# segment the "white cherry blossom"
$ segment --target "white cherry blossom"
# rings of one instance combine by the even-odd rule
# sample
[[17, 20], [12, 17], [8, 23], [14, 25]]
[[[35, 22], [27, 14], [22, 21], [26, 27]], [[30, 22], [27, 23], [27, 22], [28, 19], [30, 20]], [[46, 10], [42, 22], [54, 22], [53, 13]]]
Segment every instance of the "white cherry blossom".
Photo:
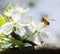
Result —
[[47, 35], [48, 34], [44, 32], [44, 23], [39, 22], [41, 23], [36, 25], [38, 26], [36, 27], [38, 32], [33, 36], [33, 40], [35, 41], [32, 41], [38, 45], [41, 45], [41, 41], [45, 42], [44, 41], [44, 39], [46, 39], [50, 37]]
[[[29, 35], [30, 33], [34, 33], [35, 31], [37, 29], [35, 28], [36, 27], [34, 21], [33, 22], [31, 18], [23, 18], [19, 22], [17, 22], [16, 31], [17, 34], [19, 34], [21, 36], [22, 35], [22, 36], [26, 34], [28, 34], [28, 32], [29, 32]], [[22, 33], [24, 33], [22, 34]], [[26, 28], [27, 27], [27, 28]], [[30, 31], [30, 32], [29, 31]]]
[[32, 20], [29, 26], [28, 27], [29, 29], [33, 34], [36, 30], [36, 25], [34, 21]]
[[12, 22], [8, 22], [6, 23], [2, 26], [3, 32], [5, 35], [9, 35], [13, 30], [13, 26]]
[[[35, 25], [34, 21], [30, 18], [22, 18], [20, 21], [16, 22], [7, 22], [2, 26], [2, 30], [3, 29], [1, 33], [5, 33], [3, 34], [8, 35], [14, 30], [16, 34], [20, 35], [22, 37], [29, 31], [25, 31], [28, 29], [25, 29], [25, 26], [27, 26], [27, 27], [31, 33], [34, 33], [35, 31]], [[16, 27], [16, 30], [12, 29], [15, 27]], [[27, 19], [28, 19], [28, 20], [27, 21]]]
[[24, 27], [20, 26], [17, 26], [16, 29], [15, 33], [19, 35], [21, 36], [19, 37], [23, 37], [26, 33], [26, 29], [25, 31]]
[[7, 11], [9, 12], [5, 12], [4, 15], [8, 16], [6, 17], [11, 17], [14, 22], [16, 22], [21, 19], [21, 16], [26, 13], [29, 9], [30, 8], [24, 9], [23, 8], [19, 6], [19, 8], [17, 5], [16, 7], [12, 7]]

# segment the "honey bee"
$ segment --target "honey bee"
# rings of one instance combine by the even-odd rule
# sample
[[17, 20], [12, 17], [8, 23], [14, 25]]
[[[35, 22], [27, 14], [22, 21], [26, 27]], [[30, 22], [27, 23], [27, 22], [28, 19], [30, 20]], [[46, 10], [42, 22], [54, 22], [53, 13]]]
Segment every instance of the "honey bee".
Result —
[[44, 27], [49, 26], [47, 25], [51, 25], [50, 24], [49, 20], [56, 21], [53, 19], [48, 19], [48, 16], [47, 15], [43, 16], [40, 20], [43, 24], [44, 22]]
[[49, 20], [47, 16], [43, 16], [40, 21], [46, 25], [49, 25], [50, 24]]

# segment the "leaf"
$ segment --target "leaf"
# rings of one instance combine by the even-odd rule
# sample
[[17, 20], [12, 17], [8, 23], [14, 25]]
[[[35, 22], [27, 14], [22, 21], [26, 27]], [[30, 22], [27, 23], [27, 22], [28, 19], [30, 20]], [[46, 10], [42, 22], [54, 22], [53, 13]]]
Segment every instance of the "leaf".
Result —
[[10, 2], [5, 9], [2, 14], [5, 20], [7, 21], [7, 17], [4, 13], [8, 12], [8, 11], [11, 7], [12, 4]]
[[1, 35], [0, 33], [0, 36], [4, 36], [6, 35], [2, 33]]
[[5, 20], [6, 22], [8, 17], [3, 14], [2, 14]]
[[6, 41], [2, 40], [0, 40], [0, 44], [2, 45], [6, 43]]
[[10, 8], [11, 7], [11, 3], [9, 3], [3, 12], [3, 13], [7, 12]]
[[0, 16], [0, 26], [1, 26], [6, 22], [3, 16], [1, 14]]
[[18, 46], [19, 48], [23, 48], [24, 47], [24, 43], [23, 42], [18, 40], [14, 40], [14, 44]]

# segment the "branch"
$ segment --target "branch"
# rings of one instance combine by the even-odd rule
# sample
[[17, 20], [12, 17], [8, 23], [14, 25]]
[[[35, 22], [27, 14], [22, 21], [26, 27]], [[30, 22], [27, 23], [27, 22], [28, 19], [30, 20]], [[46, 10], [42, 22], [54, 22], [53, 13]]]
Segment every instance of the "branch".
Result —
[[32, 45], [33, 46], [37, 46], [37, 44], [36, 44], [31, 41], [27, 40], [23, 40], [23, 43], [28, 43]]
[[[22, 38], [20, 36], [13, 31], [11, 34], [14, 39], [16, 40], [20, 40]], [[23, 43], [28, 43], [32, 45], [33, 46], [34, 46], [38, 45], [29, 40], [25, 39], [24, 41], [23, 39]]]

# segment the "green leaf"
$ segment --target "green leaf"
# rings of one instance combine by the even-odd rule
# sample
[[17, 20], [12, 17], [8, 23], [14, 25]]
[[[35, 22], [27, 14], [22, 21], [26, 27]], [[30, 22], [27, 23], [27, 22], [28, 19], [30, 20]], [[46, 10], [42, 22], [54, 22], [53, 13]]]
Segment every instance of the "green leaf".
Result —
[[2, 40], [0, 40], [0, 44], [2, 44], [2, 45], [6, 43], [6, 41]]
[[18, 46], [19, 48], [23, 48], [24, 47], [24, 43], [22, 41], [18, 40], [14, 40], [14, 44]]
[[6, 22], [3, 16], [1, 14], [0, 16], [0, 26], [1, 26]]
[[7, 17], [4, 13], [8, 12], [8, 11], [11, 7], [12, 4], [10, 2], [6, 7], [2, 14], [5, 20], [7, 21]]
[[1, 35], [0, 33], [0, 36], [4, 36], [6, 35], [2, 33]]
[[3, 13], [7, 12], [10, 8], [11, 7], [11, 3], [9, 3], [3, 12]]
[[8, 17], [6, 15], [2, 14], [5, 20], [6, 22]]

